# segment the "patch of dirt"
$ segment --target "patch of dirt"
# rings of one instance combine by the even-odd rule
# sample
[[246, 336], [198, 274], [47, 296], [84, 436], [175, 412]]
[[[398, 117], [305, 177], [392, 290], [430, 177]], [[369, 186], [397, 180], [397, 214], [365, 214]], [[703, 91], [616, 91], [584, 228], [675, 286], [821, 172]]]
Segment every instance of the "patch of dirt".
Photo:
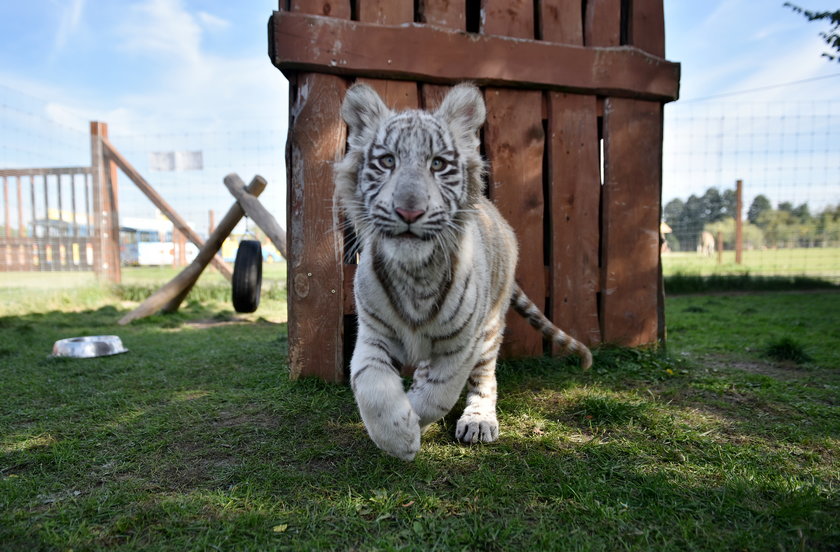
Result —
[[769, 376], [783, 381], [790, 380], [797, 380], [809, 377], [812, 373], [792, 362], [778, 362], [751, 360], [728, 361], [712, 356], [706, 356], [703, 360], [710, 368], [717, 369], [736, 369], [751, 373]]

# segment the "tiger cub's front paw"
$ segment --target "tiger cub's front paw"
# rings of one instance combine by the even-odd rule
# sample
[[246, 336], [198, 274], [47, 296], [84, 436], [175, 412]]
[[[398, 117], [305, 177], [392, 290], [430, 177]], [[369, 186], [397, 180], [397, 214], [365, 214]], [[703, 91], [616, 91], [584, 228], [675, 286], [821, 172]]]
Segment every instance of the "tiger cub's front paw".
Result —
[[465, 412], [457, 422], [455, 435], [457, 439], [465, 443], [492, 442], [497, 440], [499, 433], [499, 425], [496, 417], [495, 412], [486, 413], [478, 412]]
[[421, 434], [418, 417], [410, 407], [400, 413], [395, 413], [391, 416], [374, 417], [369, 424], [366, 419], [366, 424], [370, 437], [378, 447], [387, 453], [400, 459], [407, 461], [413, 460], [420, 448], [420, 440]]

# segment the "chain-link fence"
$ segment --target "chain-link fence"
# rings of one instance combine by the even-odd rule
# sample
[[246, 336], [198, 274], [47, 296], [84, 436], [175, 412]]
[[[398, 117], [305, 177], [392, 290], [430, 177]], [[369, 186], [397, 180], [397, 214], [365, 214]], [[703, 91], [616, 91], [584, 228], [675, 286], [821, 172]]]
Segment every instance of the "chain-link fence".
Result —
[[[840, 283], [840, 101], [790, 101], [761, 103], [762, 102], [677, 102], [666, 107], [665, 134], [663, 162], [663, 265], [665, 274], [747, 274], [763, 276], [809, 276]], [[736, 262], [736, 229], [737, 203], [736, 183], [742, 180], [742, 249], [740, 263]]]

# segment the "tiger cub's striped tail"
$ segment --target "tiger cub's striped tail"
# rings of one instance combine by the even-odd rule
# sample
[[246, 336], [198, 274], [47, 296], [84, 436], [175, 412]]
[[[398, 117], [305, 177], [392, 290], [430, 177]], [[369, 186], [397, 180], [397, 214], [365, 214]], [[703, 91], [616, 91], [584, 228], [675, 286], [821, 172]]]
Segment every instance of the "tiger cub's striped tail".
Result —
[[592, 354], [587, 346], [567, 334], [553, 324], [521, 289], [518, 285], [515, 284], [511, 300], [511, 304], [515, 311], [525, 318], [531, 326], [540, 331], [544, 337], [560, 347], [566, 352], [576, 354], [581, 360], [581, 366], [585, 371], [592, 366]]

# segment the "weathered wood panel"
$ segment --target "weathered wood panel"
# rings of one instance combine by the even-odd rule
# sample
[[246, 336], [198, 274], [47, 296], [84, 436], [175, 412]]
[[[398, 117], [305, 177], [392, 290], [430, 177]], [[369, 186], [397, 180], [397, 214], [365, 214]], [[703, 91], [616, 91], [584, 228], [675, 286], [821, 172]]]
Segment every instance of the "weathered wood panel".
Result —
[[596, 98], [591, 96], [548, 93], [549, 169], [549, 217], [547, 222], [550, 226], [550, 309], [552, 321], [569, 334], [589, 345], [598, 344], [601, 339], [598, 313], [597, 296], [600, 275], [598, 258], [600, 233], [598, 217], [599, 213], [601, 188], [600, 183]]
[[427, 24], [460, 30], [462, 31], [466, 29], [466, 2], [460, 2], [452, 0], [418, 0], [418, 13], [420, 21]]
[[583, 46], [582, 2], [578, 0], [542, 0], [538, 3], [540, 11], [540, 19], [539, 38], [546, 41]]
[[[670, 101], [676, 99], [678, 91], [679, 66], [633, 48], [590, 48], [510, 37], [470, 34], [438, 27], [415, 24], [388, 26], [276, 11], [272, 19], [271, 55], [275, 65], [292, 77], [297, 72], [311, 71], [370, 78], [410, 80], [449, 85], [466, 79], [483, 85], [535, 88]], [[534, 60], [550, 60], [550, 63], [534, 63]]]
[[659, 57], [665, 58], [665, 41], [663, 0], [632, 0], [632, 10], [628, 18], [628, 36], [630, 44]]
[[621, 31], [621, 0], [587, 0], [584, 18], [584, 44], [589, 47], [614, 47], [620, 45]]
[[605, 101], [604, 126], [604, 177], [602, 211], [602, 254], [601, 315], [603, 340], [608, 343], [632, 346], [656, 343], [659, 334], [658, 291], [660, 254], [659, 237], [661, 174], [662, 107], [660, 103], [610, 98]]

